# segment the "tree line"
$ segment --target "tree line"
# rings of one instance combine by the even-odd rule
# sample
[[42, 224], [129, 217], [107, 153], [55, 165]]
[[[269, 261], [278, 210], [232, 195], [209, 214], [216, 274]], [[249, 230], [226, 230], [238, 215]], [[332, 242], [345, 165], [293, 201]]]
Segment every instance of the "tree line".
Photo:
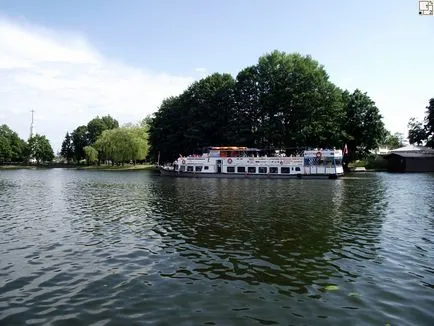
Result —
[[379, 110], [372, 99], [364, 92], [358, 89], [351, 93], [333, 84], [323, 66], [309, 56], [275, 51], [260, 57], [257, 64], [247, 67], [240, 71], [235, 78], [228, 74], [217, 73], [195, 82], [180, 95], [166, 98], [151, 119], [149, 132], [150, 156], [155, 159], [160, 153], [162, 161], [172, 161], [180, 155], [199, 152], [206, 146], [233, 145], [255, 147], [272, 150], [277, 149], [291, 151], [304, 148], [341, 148], [347, 144], [351, 161], [364, 156], [383, 142], [398, 147], [401, 139], [386, 130]]
[[4, 124], [0, 126], [0, 163], [23, 163], [35, 160], [37, 164], [47, 161], [51, 161], [54, 157], [54, 152], [47, 138], [43, 135], [35, 134], [30, 137], [27, 142], [20, 138], [17, 133]]
[[[112, 164], [149, 159], [155, 161], [161, 156], [161, 161], [172, 161], [180, 155], [199, 153], [206, 147], [232, 145], [256, 147], [268, 150], [286, 150], [288, 154], [307, 148], [342, 148], [346, 143], [349, 151], [348, 161], [366, 157], [371, 150], [383, 144], [393, 148], [402, 146], [404, 136], [398, 133], [392, 134], [385, 128], [380, 112], [375, 103], [366, 93], [358, 89], [352, 92], [340, 88], [331, 82], [325, 68], [310, 56], [274, 51], [260, 57], [256, 64], [242, 69], [235, 78], [228, 74], [215, 73], [192, 84], [182, 94], [164, 99], [156, 112], [139, 123], [120, 127], [118, 121], [110, 116], [97, 117], [67, 133], [62, 143], [60, 154], [68, 163], [86, 160], [88, 164], [108, 161]], [[0, 162], [20, 162], [33, 158], [38, 161], [51, 161], [55, 155], [46, 137], [37, 134], [26, 142], [7, 126], [3, 124], [0, 128]], [[424, 122], [412, 118], [409, 122], [409, 143], [424, 144], [434, 147], [434, 98], [429, 101]]]
[[73, 130], [71, 134], [67, 132], [62, 143], [60, 154], [69, 163], [73, 162], [78, 163], [83, 160], [87, 160], [87, 164], [91, 164], [104, 162], [113, 164], [121, 164], [132, 161], [134, 164], [145, 159], [148, 153], [148, 120], [146, 119], [136, 124], [130, 123], [120, 127], [118, 121], [109, 115], [101, 117], [97, 117], [89, 121], [87, 125], [82, 125]]

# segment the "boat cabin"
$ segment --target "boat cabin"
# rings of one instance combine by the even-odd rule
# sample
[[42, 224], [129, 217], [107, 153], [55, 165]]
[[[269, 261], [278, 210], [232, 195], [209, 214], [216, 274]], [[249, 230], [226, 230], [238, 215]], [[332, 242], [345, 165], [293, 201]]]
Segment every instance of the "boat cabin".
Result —
[[317, 149], [305, 151], [301, 154], [287, 156], [283, 153], [277, 151], [267, 155], [264, 151], [255, 148], [239, 147], [209, 147], [207, 151], [201, 155], [180, 156], [173, 164], [173, 171], [181, 173], [206, 174], [247, 175], [291, 176], [308, 175], [335, 175], [343, 173], [342, 162], [342, 150], [327, 150]]

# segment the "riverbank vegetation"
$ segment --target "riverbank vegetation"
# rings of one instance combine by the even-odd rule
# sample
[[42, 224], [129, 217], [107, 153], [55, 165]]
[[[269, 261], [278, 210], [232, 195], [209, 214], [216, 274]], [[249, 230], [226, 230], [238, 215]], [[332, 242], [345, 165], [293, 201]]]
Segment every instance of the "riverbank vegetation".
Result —
[[379, 110], [367, 93], [357, 89], [353, 92], [343, 90], [331, 82], [325, 68], [309, 56], [274, 51], [259, 58], [258, 63], [241, 70], [234, 79], [230, 74], [216, 73], [194, 83], [180, 95], [165, 99], [151, 121], [149, 135], [150, 147], [150, 156], [155, 159], [160, 152], [162, 161], [171, 161], [181, 154], [194, 153], [209, 145], [236, 145], [262, 148], [271, 150], [276, 149], [296, 150], [308, 147], [317, 148], [342, 148], [347, 144], [349, 154], [347, 160], [351, 161], [365, 157], [371, 151], [386, 141], [397, 143], [397, 137], [388, 133], [384, 126]]
[[120, 127], [118, 121], [110, 116], [95, 117], [86, 125], [78, 126], [70, 135], [68, 131], [62, 144], [61, 155], [68, 162], [79, 162], [86, 159], [87, 165], [106, 163], [104, 164], [121, 165], [130, 162], [134, 165], [138, 162], [142, 162], [146, 159], [148, 152], [148, 123], [146, 119], [136, 124], [130, 123]]
[[90, 170], [111, 171], [128, 171], [149, 170], [155, 170], [156, 166], [152, 164], [131, 164], [127, 163], [129, 164], [119, 165], [115, 165], [107, 164], [109, 165], [104, 164], [98, 165], [78, 166], [77, 168], [81, 170]]
[[13, 165], [13, 163], [25, 163], [23, 162], [31, 163], [33, 162], [37, 164], [46, 161], [51, 161], [54, 157], [54, 152], [47, 138], [43, 135], [36, 134], [29, 138], [27, 142], [20, 138], [16, 132], [12, 130], [6, 125], [0, 125], [0, 164], [6, 164]]
[[415, 119], [414, 117], [409, 120], [408, 126], [409, 132], [408, 137], [410, 144], [415, 144], [420, 145], [424, 144], [429, 147], [434, 148], [434, 98], [429, 99], [429, 104], [426, 108], [426, 114], [423, 122]]
[[[307, 148], [342, 148], [347, 144], [348, 152], [344, 162], [364, 162], [369, 166], [383, 163], [373, 158], [371, 151], [383, 145], [391, 149], [403, 146], [404, 135], [397, 133], [393, 134], [385, 128], [379, 109], [367, 93], [359, 89], [349, 92], [332, 83], [324, 67], [310, 56], [274, 51], [260, 57], [257, 63], [243, 69], [234, 77], [229, 74], [215, 73], [192, 84], [181, 94], [164, 99], [156, 112], [138, 123], [119, 126], [119, 122], [109, 115], [95, 118], [65, 134], [59, 155], [66, 165], [86, 165], [119, 166], [147, 162], [171, 162], [180, 155], [199, 153], [207, 146], [226, 146], [230, 145], [256, 147], [268, 150], [286, 150], [288, 154]], [[7, 126], [3, 124], [0, 128], [0, 163], [25, 162], [32, 160], [38, 164], [52, 161], [54, 153], [46, 137], [37, 134], [26, 142]], [[434, 147], [434, 98], [429, 101], [424, 123], [411, 118], [409, 125], [409, 143], [424, 144]]]

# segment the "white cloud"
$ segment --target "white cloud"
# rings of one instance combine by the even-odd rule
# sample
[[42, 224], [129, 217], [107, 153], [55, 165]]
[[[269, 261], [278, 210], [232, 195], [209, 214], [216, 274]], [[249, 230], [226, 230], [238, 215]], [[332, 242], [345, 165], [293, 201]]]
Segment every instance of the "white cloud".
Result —
[[208, 74], [208, 69], [203, 67], [198, 67], [194, 69], [198, 74], [200, 78], [202, 78], [206, 77], [209, 73]]
[[35, 131], [48, 136], [55, 151], [59, 149], [66, 131], [71, 131], [81, 124], [85, 124], [96, 115], [111, 115], [122, 123], [135, 122], [149, 114], [156, 111], [162, 100], [166, 97], [179, 94], [194, 80], [192, 77], [174, 76], [168, 74], [148, 71], [107, 59], [99, 53], [82, 37], [68, 33], [51, 31], [38, 26], [32, 26], [15, 23], [0, 17], [0, 124], [6, 123], [24, 139], [28, 139], [31, 115], [30, 110], [35, 109]]
[[194, 71], [201, 73], [206, 73], [207, 72], [207, 68], [199, 67], [194, 69], [196, 70]]

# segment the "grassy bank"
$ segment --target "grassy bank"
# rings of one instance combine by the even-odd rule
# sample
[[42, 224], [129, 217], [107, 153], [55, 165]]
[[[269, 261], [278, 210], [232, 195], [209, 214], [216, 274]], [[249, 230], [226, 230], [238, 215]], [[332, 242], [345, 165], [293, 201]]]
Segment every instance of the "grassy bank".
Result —
[[35, 168], [35, 166], [31, 166], [17, 165], [0, 165], [0, 170], [8, 170], [25, 169], [30, 169]]
[[130, 164], [126, 164], [123, 166], [102, 165], [98, 166], [99, 165], [83, 166], [77, 167], [78, 170], [91, 170], [110, 171], [128, 171], [149, 170], [154, 170], [158, 169], [154, 166], [156, 165], [148, 164], [138, 164], [134, 165]]
[[368, 170], [373, 171], [387, 171], [387, 164], [388, 164], [387, 160], [382, 157], [378, 155], [372, 155], [362, 160], [358, 160], [354, 162], [349, 163], [348, 168], [353, 169], [357, 167], [365, 167], [367, 171]]
[[0, 165], [0, 170], [6, 170], [29, 169], [40, 169], [61, 168], [65, 168], [81, 170], [89, 170], [112, 171], [128, 171], [151, 170], [157, 170], [156, 166], [151, 164], [138, 164], [134, 165], [130, 164], [126, 164], [123, 166], [118, 166], [104, 165], [96, 166], [98, 165], [85, 166], [62, 164], [54, 163], [56, 164], [26, 165]]

